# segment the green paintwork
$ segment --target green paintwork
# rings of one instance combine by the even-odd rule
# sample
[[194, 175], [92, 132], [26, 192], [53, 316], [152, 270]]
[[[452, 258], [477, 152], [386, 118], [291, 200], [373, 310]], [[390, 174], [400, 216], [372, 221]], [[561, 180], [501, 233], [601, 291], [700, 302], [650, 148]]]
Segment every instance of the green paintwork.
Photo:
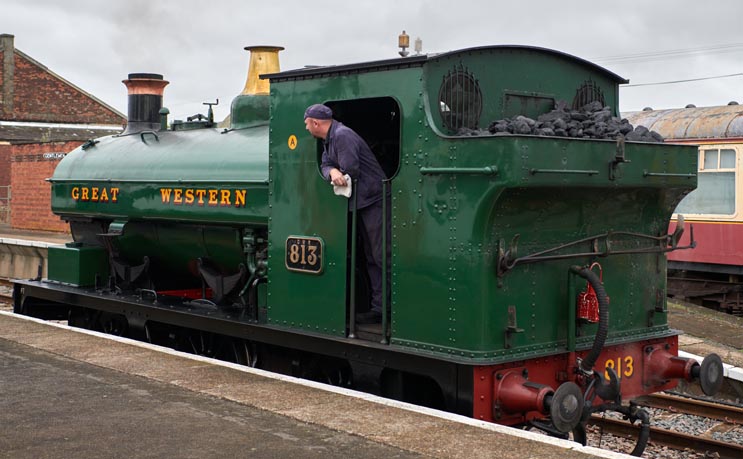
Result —
[[[606, 103], [616, 109], [619, 77], [588, 63], [542, 49], [507, 47], [449, 53], [418, 65], [345, 71], [313, 77], [280, 74], [272, 78], [272, 122], [270, 155], [269, 320], [275, 324], [340, 335], [345, 332], [347, 239], [346, 200], [335, 196], [318, 171], [318, 143], [303, 130], [302, 112], [312, 102], [341, 103], [356, 99], [390, 97], [396, 100], [401, 110], [400, 168], [393, 181], [393, 265], [392, 344], [437, 353], [470, 362], [492, 362], [561, 351], [567, 347], [568, 310], [576, 305], [569, 292], [569, 266], [588, 264], [588, 258], [521, 265], [498, 279], [495, 266], [499, 247], [505, 250], [517, 234], [520, 256], [607, 231], [630, 231], [658, 236], [666, 232], [668, 220], [677, 202], [696, 185], [696, 152], [688, 147], [627, 143], [627, 163], [618, 165], [615, 180], [609, 178], [609, 164], [617, 154], [614, 141], [515, 136], [447, 137], [438, 109], [439, 86], [446, 72], [461, 64], [477, 78], [483, 97], [482, 129], [493, 120], [512, 115], [514, 96], [536, 96], [571, 101], [578, 88], [587, 80], [602, 88]], [[600, 260], [612, 306], [610, 342], [669, 335], [664, 310], [665, 255], [619, 255]], [[325, 241], [326, 270], [320, 276], [287, 271], [283, 266], [284, 242], [289, 235], [318, 236]], [[515, 308], [518, 327], [525, 331], [512, 335], [510, 348], [505, 347], [509, 305]], [[590, 347], [596, 325], [579, 327], [578, 348]], [[692, 174], [688, 177], [651, 176], [645, 172]], [[292, 134], [299, 138], [297, 150], [288, 149], [287, 140]], [[637, 248], [637, 241], [620, 241], [617, 247]]]
[[242, 244], [242, 233], [240, 229], [219, 225], [178, 224], [160, 221], [153, 222], [135, 221], [126, 224], [122, 235], [114, 239], [114, 244], [124, 260], [133, 265], [141, 265], [145, 256], [149, 257], [153, 274], [157, 280], [156, 285], [159, 290], [194, 288], [200, 287], [201, 283], [196, 264], [197, 258], [209, 258], [225, 273], [236, 273], [240, 264], [245, 262]]
[[[52, 211], [67, 216], [82, 215], [108, 219], [159, 219], [175, 221], [198, 221], [243, 224], [248, 223], [265, 225], [267, 217], [267, 157], [268, 127], [262, 126], [223, 133], [215, 128], [178, 132], [161, 132], [102, 138], [98, 144], [86, 150], [79, 148], [70, 153], [61, 161], [52, 178]], [[107, 188], [108, 201], [73, 199], [73, 187]], [[185, 190], [208, 190], [202, 199], [195, 196], [192, 205], [186, 202]], [[184, 189], [180, 204], [174, 195], [165, 203], [162, 190]], [[235, 206], [235, 191], [245, 191], [245, 205]], [[209, 190], [216, 190], [216, 204], [209, 202]], [[229, 204], [222, 200], [222, 190], [230, 193]], [[117, 202], [112, 201], [112, 188], [118, 188]]]
[[[145, 255], [155, 259], [176, 286], [194, 283], [193, 260], [206, 254], [228, 271], [244, 260], [242, 239], [247, 228], [268, 228], [268, 283], [259, 287], [259, 301], [268, 308], [262, 322], [303, 332], [347, 336], [349, 251], [347, 199], [336, 196], [319, 172], [320, 143], [306, 132], [302, 116], [308, 104], [329, 102], [342, 119], [364, 119], [364, 100], [383, 101], [396, 108], [390, 116], [366, 119], [355, 130], [399, 122], [399, 164], [392, 180], [392, 345], [469, 363], [491, 363], [566, 351], [574, 343], [580, 349], [590, 346], [597, 326], [577, 324], [578, 337], [568, 338], [575, 293], [585, 285], [569, 273], [571, 265], [588, 265], [589, 257], [517, 265], [499, 278], [497, 271], [498, 252], [514, 249], [515, 258], [614, 230], [659, 236], [665, 234], [672, 209], [696, 184], [696, 148], [686, 146], [626, 143], [626, 161], [611, 169], [618, 147], [611, 141], [509, 135], [454, 137], [442, 122], [439, 88], [447, 73], [464, 68], [476, 81], [482, 95], [482, 111], [476, 127], [486, 128], [492, 120], [521, 113], [533, 116], [557, 99], [570, 103], [580, 87], [589, 81], [616, 111], [620, 77], [580, 59], [543, 49], [507, 46], [485, 48], [347, 67], [302, 70], [271, 75], [270, 124], [224, 133], [209, 129], [107, 138], [88, 150], [77, 150], [63, 160], [53, 178], [53, 209], [65, 218], [89, 217], [106, 222], [122, 220], [123, 235], [115, 241], [120, 251], [134, 263]], [[609, 344], [669, 335], [665, 311], [665, 255], [614, 255], [600, 259], [605, 286], [611, 300]], [[162, 188], [197, 189], [246, 190], [245, 206], [163, 204]], [[316, 237], [323, 241], [322, 271], [317, 274], [286, 269], [286, 242], [289, 237]], [[117, 204], [73, 200], [73, 187], [119, 187]], [[614, 250], [648, 247], [647, 240], [617, 236], [611, 245]], [[254, 101], [238, 99], [234, 104], [249, 114]], [[589, 251], [589, 243], [569, 250]], [[507, 335], [509, 325], [520, 331]]]
[[268, 124], [270, 101], [268, 95], [239, 95], [233, 99], [231, 106], [231, 128], [238, 129]]
[[[695, 157], [690, 148], [658, 145], [627, 144], [627, 156], [632, 162], [622, 166], [623, 178], [612, 182], [608, 178], [608, 166], [615, 154], [614, 142], [565, 140], [525, 137], [494, 138], [442, 140], [428, 155], [441, 157], [456, 147], [460, 166], [495, 165], [500, 173], [495, 177], [447, 174], [425, 178], [415, 187], [404, 186], [422, 176], [417, 169], [424, 164], [413, 164], [397, 188], [395, 208], [404, 211], [395, 224], [395, 285], [393, 342], [478, 359], [563, 349], [566, 338], [568, 309], [575, 306], [568, 292], [568, 267], [589, 262], [588, 258], [546, 262], [518, 266], [498, 280], [494, 268], [499, 248], [508, 249], [513, 238], [519, 234], [518, 257], [609, 231], [630, 231], [658, 236], [665, 233], [673, 207], [694, 182], [693, 178], [645, 178], [643, 170], [663, 172], [692, 171], [695, 166]], [[658, 297], [665, 298], [665, 255], [620, 255], [602, 259], [605, 285], [612, 302], [610, 340], [619, 338], [623, 333], [652, 332], [645, 328]], [[508, 306], [515, 306], [518, 326], [525, 331], [514, 335], [512, 349], [504, 348]], [[529, 172], [533, 170], [598, 170], [594, 175]], [[665, 318], [653, 313], [658, 333], [665, 332]], [[616, 243], [615, 250], [636, 247], [636, 242]], [[588, 345], [596, 326], [583, 331], [589, 335]], [[448, 160], [439, 164], [429, 160], [427, 166], [450, 164]], [[589, 244], [583, 244], [580, 251], [589, 251]]]
[[618, 83], [626, 82], [619, 77], [588, 62], [564, 54], [538, 48], [506, 47], [482, 48], [444, 54], [433, 59], [422, 69], [423, 85], [424, 96], [423, 101], [427, 107], [427, 118], [435, 132], [448, 133], [442, 122], [438, 106], [439, 89], [445, 76], [451, 71], [464, 69], [475, 77], [481, 90], [483, 103], [479, 126], [486, 129], [491, 121], [521, 115], [529, 116], [533, 118], [552, 109], [555, 101], [563, 100], [570, 104], [580, 86], [589, 81], [602, 89], [605, 104], [614, 109], [614, 115], [618, 115]]
[[91, 287], [95, 285], [96, 276], [105, 282], [109, 273], [108, 254], [102, 247], [81, 247], [73, 243], [62, 246], [49, 246], [48, 251], [48, 279], [80, 287]]
[[[149, 256], [160, 289], [200, 287], [196, 258], [209, 257], [225, 274], [236, 273], [240, 264], [245, 262], [242, 246], [242, 228], [265, 228], [267, 224], [268, 205], [267, 188], [267, 160], [268, 126], [250, 128], [225, 132], [215, 129], [204, 129], [175, 132], [171, 131], [102, 138], [96, 145], [86, 150], [79, 148], [67, 155], [56, 169], [52, 180], [52, 210], [68, 219], [90, 217], [104, 222], [123, 221], [123, 234], [112, 241], [124, 260], [134, 265], [141, 264], [144, 256]], [[87, 201], [82, 199], [82, 188], [88, 189]], [[189, 204], [188, 190], [194, 193], [193, 202]], [[91, 199], [95, 187], [98, 201]], [[107, 201], [100, 199], [105, 188]]]

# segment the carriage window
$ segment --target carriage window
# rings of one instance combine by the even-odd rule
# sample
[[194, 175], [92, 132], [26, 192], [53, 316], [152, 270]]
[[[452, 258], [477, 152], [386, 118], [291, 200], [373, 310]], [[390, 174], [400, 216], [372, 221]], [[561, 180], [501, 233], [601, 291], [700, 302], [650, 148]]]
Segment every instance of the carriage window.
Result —
[[718, 150], [708, 150], [702, 152], [703, 158], [703, 165], [702, 169], [705, 170], [717, 169], [718, 161]]
[[735, 169], [735, 150], [729, 149], [720, 150], [720, 169]]
[[708, 214], [731, 215], [735, 213], [736, 163], [736, 151], [732, 149], [707, 149], [700, 151], [698, 181], [698, 187], [683, 199], [677, 208], [675, 213], [688, 214]]

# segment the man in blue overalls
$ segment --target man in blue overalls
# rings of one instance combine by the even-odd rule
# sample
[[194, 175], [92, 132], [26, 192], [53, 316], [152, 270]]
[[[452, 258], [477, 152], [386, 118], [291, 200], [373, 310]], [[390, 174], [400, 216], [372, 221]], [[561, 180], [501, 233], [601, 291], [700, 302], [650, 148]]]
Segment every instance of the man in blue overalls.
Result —
[[[324, 140], [321, 167], [323, 177], [335, 186], [347, 186], [346, 174], [358, 182], [353, 192], [357, 194], [357, 210], [360, 223], [359, 227], [366, 257], [367, 267], [371, 285], [371, 308], [369, 312], [357, 314], [355, 322], [363, 324], [381, 322], [382, 311], [382, 182], [386, 177], [374, 154], [364, 140], [354, 131], [333, 118], [332, 110], [325, 105], [316, 104], [307, 108], [304, 115], [306, 128], [314, 137]], [[389, 240], [388, 236], [387, 262], [389, 267], [390, 257]], [[387, 232], [389, 236], [391, 224], [387, 217]], [[353, 200], [349, 198], [349, 211], [352, 211]]]

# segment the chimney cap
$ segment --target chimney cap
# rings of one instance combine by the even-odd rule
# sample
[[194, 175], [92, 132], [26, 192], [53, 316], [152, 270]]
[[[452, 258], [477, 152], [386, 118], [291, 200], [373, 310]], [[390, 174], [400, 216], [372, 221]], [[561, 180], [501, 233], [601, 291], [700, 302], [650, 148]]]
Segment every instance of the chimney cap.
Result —
[[248, 46], [244, 47], [244, 50], [251, 51], [283, 51], [285, 48], [281, 46], [265, 45], [254, 45], [252, 46]]
[[128, 75], [128, 79], [147, 79], [162, 80], [164, 79], [163, 75], [159, 74], [149, 73], [131, 73], [129, 74]]
[[0, 34], [0, 49], [2, 49], [6, 46], [7, 46], [11, 49], [13, 49], [15, 45], [14, 44], [14, 35], [10, 34]]

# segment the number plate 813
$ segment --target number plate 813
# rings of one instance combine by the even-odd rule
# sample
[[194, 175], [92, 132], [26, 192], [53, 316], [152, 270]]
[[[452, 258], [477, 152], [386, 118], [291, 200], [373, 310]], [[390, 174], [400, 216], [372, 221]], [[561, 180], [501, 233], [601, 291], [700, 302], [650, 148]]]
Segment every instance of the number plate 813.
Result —
[[324, 242], [319, 238], [315, 237], [289, 236], [286, 240], [286, 248], [285, 265], [288, 270], [317, 274], [322, 273], [323, 263], [323, 250]]

